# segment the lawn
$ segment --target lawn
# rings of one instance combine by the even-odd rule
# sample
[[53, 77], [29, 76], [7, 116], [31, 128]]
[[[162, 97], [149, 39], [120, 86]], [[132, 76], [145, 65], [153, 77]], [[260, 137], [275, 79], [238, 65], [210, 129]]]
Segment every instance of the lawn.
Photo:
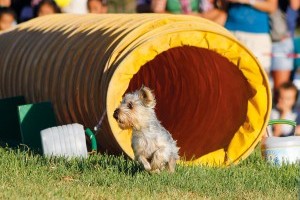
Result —
[[130, 160], [126, 160], [123, 156], [94, 155], [84, 160], [66, 160], [61, 158], [49, 159], [43, 157], [19, 150], [12, 150], [8, 148], [0, 148], [0, 199], [273, 199], [299, 199], [299, 189], [300, 165], [286, 165], [282, 167], [277, 167], [266, 163], [261, 159], [260, 150], [256, 149], [249, 157], [238, 165], [225, 168], [195, 167], [178, 166], [176, 171], [173, 175], [166, 172], [157, 175], [150, 175], [142, 170], [138, 164]]

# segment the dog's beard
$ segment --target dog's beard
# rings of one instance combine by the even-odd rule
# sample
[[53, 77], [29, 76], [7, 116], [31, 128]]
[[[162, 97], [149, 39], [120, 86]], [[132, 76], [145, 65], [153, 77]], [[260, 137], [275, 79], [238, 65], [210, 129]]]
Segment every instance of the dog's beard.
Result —
[[118, 124], [118, 126], [122, 129], [130, 129], [132, 128], [132, 124], [130, 114], [120, 113], [117, 120]]

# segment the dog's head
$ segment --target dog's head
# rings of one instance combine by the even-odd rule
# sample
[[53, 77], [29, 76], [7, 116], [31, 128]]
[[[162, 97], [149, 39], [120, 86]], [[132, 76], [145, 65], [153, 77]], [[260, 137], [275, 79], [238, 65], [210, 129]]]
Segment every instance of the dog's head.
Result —
[[120, 105], [114, 112], [113, 117], [117, 120], [118, 124], [121, 129], [129, 129], [133, 128], [134, 129], [139, 130], [149, 124], [152, 118], [155, 118], [154, 108], [156, 104], [156, 101], [154, 95], [149, 88], [143, 86], [141, 89], [136, 91], [132, 93], [127, 93], [122, 100]]

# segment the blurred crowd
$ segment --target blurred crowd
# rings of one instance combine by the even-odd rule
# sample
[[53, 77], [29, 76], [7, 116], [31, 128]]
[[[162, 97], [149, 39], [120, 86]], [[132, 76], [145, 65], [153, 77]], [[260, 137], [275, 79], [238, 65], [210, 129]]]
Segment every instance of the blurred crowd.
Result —
[[[259, 61], [267, 74], [270, 78], [272, 84], [274, 101], [276, 106], [278, 102], [281, 102], [280, 107], [284, 105], [279, 98], [283, 99], [277, 92], [285, 85], [293, 84], [295, 71], [300, 66], [296, 66], [295, 61], [300, 59], [300, 37], [296, 30], [299, 29], [300, 20], [299, 16], [300, 0], [135, 0], [135, 12], [140, 13], [164, 13], [181, 14], [197, 16], [205, 18], [215, 22], [223, 26], [234, 34], [236, 38], [252, 51]], [[124, 4], [125, 0], [0, 0], [0, 31], [8, 29], [19, 23], [24, 22], [33, 18], [56, 13], [76, 13], [80, 14], [91, 13], [96, 13], [100, 14], [114, 12], [109, 9], [109, 5]], [[286, 118], [286, 113], [280, 111], [279, 118]], [[293, 104], [297, 101], [297, 94]], [[293, 106], [289, 106], [291, 111]]]
[[75, 13], [79, 14], [94, 13], [107, 13], [108, 11], [107, 0], [0, 0], [0, 31], [8, 29], [19, 23], [27, 21], [33, 18], [51, 14], [60, 13]]
[[[295, 55], [295, 48], [293, 43], [293, 39], [297, 25], [299, 25], [299, 14], [300, 0], [136, 0], [135, 4], [137, 13], [168, 13], [192, 15], [206, 18], [226, 27], [230, 31], [253, 52], [272, 79], [273, 83], [275, 89], [279, 87], [282, 83], [292, 79]], [[114, 0], [0, 0], [0, 31], [11, 28], [15, 25], [40, 16], [57, 13], [77, 13], [81, 14], [90, 13], [101, 13], [113, 12], [108, 9], [109, 4], [120, 4], [126, 1]], [[284, 16], [284, 22], [280, 24], [280, 16]]]

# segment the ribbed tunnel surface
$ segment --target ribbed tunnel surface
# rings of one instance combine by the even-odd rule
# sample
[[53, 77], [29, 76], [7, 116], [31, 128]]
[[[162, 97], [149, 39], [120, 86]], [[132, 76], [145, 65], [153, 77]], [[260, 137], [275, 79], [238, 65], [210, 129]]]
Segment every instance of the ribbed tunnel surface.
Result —
[[181, 15], [137, 14], [125, 14], [81, 15], [61, 14], [41, 17], [19, 25], [15, 29], [0, 34], [0, 98], [24, 95], [28, 103], [52, 101], [59, 124], [80, 123], [92, 129], [104, 115], [104, 120], [96, 137], [101, 151], [116, 154], [124, 153], [133, 159], [131, 144], [131, 131], [122, 131], [111, 115], [126, 92], [140, 88], [142, 84], [149, 86], [155, 93], [158, 103], [156, 108], [157, 116], [178, 141], [181, 155], [187, 158], [186, 163], [198, 164], [227, 165], [238, 162], [249, 155], [259, 141], [267, 123], [271, 107], [271, 95], [266, 75], [253, 55], [225, 29], [210, 21], [201, 18]]
[[254, 96], [246, 79], [239, 69], [225, 58], [212, 51], [202, 48], [184, 46], [170, 49], [158, 55], [151, 61], [142, 66], [138, 73], [131, 79], [128, 91], [134, 91], [143, 85], [153, 88], [157, 99], [157, 105], [156, 110], [159, 119], [165, 127], [169, 130], [180, 146], [180, 154], [187, 159], [198, 158], [210, 152], [216, 151], [221, 148], [227, 149], [227, 148], [235, 133], [246, 119], [247, 108], [248, 100]]

